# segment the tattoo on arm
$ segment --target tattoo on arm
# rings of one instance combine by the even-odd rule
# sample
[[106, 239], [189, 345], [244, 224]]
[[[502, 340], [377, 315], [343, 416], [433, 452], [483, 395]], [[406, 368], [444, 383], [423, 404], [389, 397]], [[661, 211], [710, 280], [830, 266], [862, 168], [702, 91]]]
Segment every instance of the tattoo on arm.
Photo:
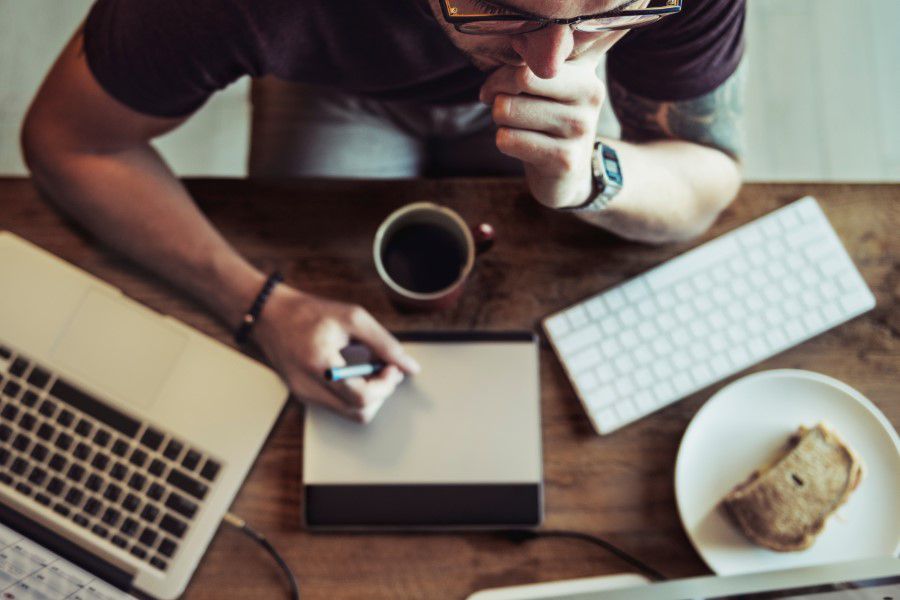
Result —
[[633, 94], [612, 79], [609, 83], [610, 96], [614, 110], [622, 127], [622, 140], [639, 142], [663, 139], [679, 139], [718, 149], [739, 161], [742, 152], [743, 70], [740, 66], [733, 75], [712, 92], [694, 99], [670, 102], [652, 100]]

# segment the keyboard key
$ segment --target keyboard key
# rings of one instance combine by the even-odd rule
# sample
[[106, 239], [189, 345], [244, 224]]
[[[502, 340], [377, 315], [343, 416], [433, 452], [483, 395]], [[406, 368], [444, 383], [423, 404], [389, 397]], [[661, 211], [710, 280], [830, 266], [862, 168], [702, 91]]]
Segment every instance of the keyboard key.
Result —
[[89, 525], [89, 521], [86, 517], [81, 514], [77, 514], [73, 517], [73, 521], [77, 524], [82, 527], [86, 527]]
[[22, 377], [29, 367], [30, 363], [22, 357], [17, 357], [9, 369], [10, 373], [18, 377]]
[[165, 571], [167, 568], [167, 563], [163, 560], [158, 557], [154, 557], [150, 559], [150, 564], [158, 569]]
[[167, 445], [163, 453], [165, 457], [171, 460], [176, 460], [180, 454], [184, 446], [178, 441], [172, 438]]
[[138, 448], [133, 451], [131, 456], [129, 460], [133, 464], [138, 467], [142, 467], [145, 463], [148, 457], [147, 453], [139, 448]]
[[139, 538], [139, 542], [144, 545], [152, 548], [158, 537], [158, 534], [152, 529], [148, 527], [145, 527]]
[[44, 506], [49, 506], [52, 501], [50, 497], [40, 492], [37, 492], [34, 497], [36, 501], [40, 504]]
[[74, 440], [69, 434], [64, 432], [60, 433], [55, 442], [55, 445], [63, 451], [67, 451], [71, 446]]
[[165, 490], [163, 486], [155, 482], [151, 484], [146, 493], [148, 497], [154, 500], [160, 500]]
[[108, 465], [110, 460], [108, 455], [101, 452], [98, 452], [94, 457], [91, 463], [93, 467], [101, 472], [105, 470]]
[[75, 415], [72, 411], [67, 408], [63, 408], [56, 417], [56, 422], [65, 427], [69, 427], [75, 419]]
[[162, 475], [165, 469], [165, 464], [162, 460], [154, 458], [147, 470], [153, 475], [158, 477]]
[[75, 482], [80, 482], [86, 473], [85, 468], [78, 464], [72, 464], [67, 474], [67, 478]]
[[37, 394], [30, 390], [27, 390], [22, 396], [21, 400], [20, 400], [23, 405], [29, 408], [33, 408], [37, 404], [38, 396]]
[[57, 379], [50, 391], [51, 395], [84, 412], [99, 420], [129, 437], [133, 437], [140, 427], [140, 423], [136, 420], [105, 404], [62, 379]]
[[19, 451], [23, 452], [27, 449], [31, 442], [31, 439], [26, 435], [21, 433], [17, 434], [12, 443], [12, 446]]
[[53, 510], [64, 517], [68, 517], [71, 513], [71, 509], [66, 505], [61, 503], [54, 504]]
[[122, 507], [130, 512], [134, 512], [140, 505], [140, 500], [135, 494], [129, 493], [122, 502]]
[[120, 438], [114, 442], [111, 451], [116, 455], [121, 457], [125, 456], [128, 450], [129, 446], [127, 442]]
[[56, 409], [56, 405], [52, 400], [46, 399], [41, 405], [39, 412], [43, 415], [47, 417], [51, 417], [54, 413]]
[[129, 487], [138, 491], [141, 491], [146, 483], [146, 477], [139, 473], [134, 473], [131, 477], [128, 482]]
[[33, 447], [31, 451], [31, 455], [36, 461], [41, 462], [46, 458], [49, 453], [48, 448], [42, 444], [36, 443]]
[[141, 512], [140, 517], [150, 523], [154, 522], [156, 518], [159, 514], [159, 509], [155, 506], [151, 504], [147, 504]]
[[205, 484], [182, 472], [173, 468], [166, 480], [179, 489], [202, 501], [208, 489]]
[[116, 509], [110, 507], [105, 510], [101, 520], [105, 523], [110, 526], [114, 526], [118, 521], [120, 514]]
[[132, 537], [136, 534], [139, 528], [138, 522], [133, 519], [129, 517], [124, 519], [120, 529], [126, 536]]
[[11, 427], [5, 423], [0, 423], [0, 441], [8, 441], [12, 435], [13, 431]]
[[86, 437], [90, 435], [93, 428], [92, 424], [86, 419], [82, 418], [78, 423], [75, 428], [76, 433], [82, 436]]
[[66, 502], [74, 506], [78, 506], [85, 494], [77, 488], [72, 487], [69, 491], [64, 498]]
[[30, 496], [33, 490], [31, 486], [23, 482], [16, 483], [16, 490], [25, 495]]
[[10, 470], [17, 475], [23, 475], [29, 467], [28, 462], [20, 457], [16, 457], [13, 461], [12, 465], [10, 466]]
[[13, 421], [19, 413], [19, 409], [16, 405], [9, 403], [11, 404], [6, 404], [0, 412], [0, 416], [5, 420], [9, 421]]
[[85, 483], [85, 487], [91, 491], [95, 492], [99, 492], [103, 485], [103, 479], [99, 475], [95, 474], [90, 474]]
[[110, 483], [107, 487], [105, 491], [103, 497], [112, 502], [116, 502], [120, 496], [122, 491], [120, 487], [113, 483]]
[[182, 461], [182, 466], [189, 471], [193, 471], [197, 466], [201, 458], [200, 453], [195, 450], [191, 449], [185, 454], [185, 456]]
[[177, 548], [177, 543], [167, 538], [161, 542], [158, 550], [161, 555], [171, 558]]
[[111, 438], [110, 434], [107, 430], [103, 429], [98, 429], [93, 438], [94, 444], [102, 448], [106, 446], [109, 442]]
[[131, 554], [142, 560], [146, 558], [147, 554], [145, 550], [138, 546], [133, 546], [130, 551]]
[[61, 494], [65, 488], [65, 484], [61, 478], [57, 477], [52, 477], [46, 488], [49, 493], [57, 496]]
[[154, 451], [158, 449], [160, 446], [164, 437], [162, 433], [150, 427], [148, 427], [141, 438], [140, 443]]
[[89, 446], [83, 442], [79, 442], [76, 446], [73, 452], [75, 457], [81, 460], [86, 460], [90, 456], [91, 450]]
[[165, 504], [169, 508], [189, 519], [193, 518], [197, 511], [198, 505], [175, 492], [171, 492]]
[[19, 420], [19, 427], [26, 431], [32, 431], [36, 425], [37, 421], [36, 417], [30, 413], [24, 412]]
[[8, 448], [0, 447], [0, 465], [5, 465], [9, 460], [12, 454]]
[[95, 524], [91, 529], [92, 533], [104, 539], [108, 537], [108, 530], [100, 524]]
[[21, 389], [20, 385], [14, 381], [10, 380], [6, 384], [3, 389], [3, 394], [11, 398], [15, 398]]
[[50, 440], [56, 432], [52, 426], [47, 423], [42, 423], [37, 430], [36, 435], [40, 438], [46, 441]]
[[49, 381], [50, 377], [49, 373], [43, 369], [35, 365], [27, 379], [28, 383], [39, 389], [43, 389]]
[[164, 515], [159, 524], [160, 529], [175, 536], [176, 537], [181, 538], [184, 534], [187, 528], [186, 523], [168, 514]]
[[95, 497], [90, 497], [85, 503], [83, 510], [88, 514], [92, 516], [96, 516], [100, 511], [104, 504], [100, 500]]
[[8, 347], [1, 345], [0, 346], [0, 359], [7, 360], [11, 358], [12, 356], [12, 352]]
[[28, 480], [35, 485], [41, 485], [47, 476], [47, 472], [39, 467], [34, 467], [29, 475]]
[[12, 477], [6, 473], [2, 472], [0, 472], [0, 483], [6, 484], [7, 485], [11, 485], [13, 481]]
[[127, 540], [122, 537], [117, 535], [113, 535], [111, 539], [112, 544], [123, 549], [127, 547]]
[[124, 479], [127, 475], [128, 471], [127, 467], [121, 462], [117, 462], [111, 469], [109, 473], [110, 477], [120, 481]]

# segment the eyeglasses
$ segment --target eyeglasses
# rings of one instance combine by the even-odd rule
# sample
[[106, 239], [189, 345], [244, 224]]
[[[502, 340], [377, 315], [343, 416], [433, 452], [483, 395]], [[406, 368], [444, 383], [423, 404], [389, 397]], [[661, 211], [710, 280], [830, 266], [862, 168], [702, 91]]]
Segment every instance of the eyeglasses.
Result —
[[[461, 33], [475, 35], [512, 35], [533, 32], [551, 25], [568, 25], [577, 31], [588, 32], [597, 32], [635, 28], [651, 24], [666, 16], [678, 13], [681, 9], [682, 0], [636, 0], [620, 8], [608, 12], [563, 19], [552, 19], [523, 13], [483, 0], [439, 0], [445, 21], [451, 24]], [[626, 7], [638, 3], [642, 8], [629, 9]]]

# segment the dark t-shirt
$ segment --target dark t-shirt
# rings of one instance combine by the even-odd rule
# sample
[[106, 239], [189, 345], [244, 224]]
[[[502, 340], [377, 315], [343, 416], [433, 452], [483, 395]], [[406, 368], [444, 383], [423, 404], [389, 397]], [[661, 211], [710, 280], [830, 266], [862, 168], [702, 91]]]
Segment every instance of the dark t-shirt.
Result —
[[[283, 80], [335, 87], [372, 98], [417, 102], [435, 105], [474, 101], [487, 74], [476, 69], [464, 54], [452, 44], [423, 0], [112, 0], [97, 0], [87, 17], [84, 34], [86, 56], [91, 71], [106, 91], [132, 109], [151, 115], [174, 117], [187, 115], [199, 108], [214, 93], [242, 76], [272, 75]], [[627, 34], [608, 54], [608, 75], [630, 91], [657, 100], [690, 99], [712, 91], [735, 71], [743, 50], [744, 0], [684, 0], [683, 12]]]

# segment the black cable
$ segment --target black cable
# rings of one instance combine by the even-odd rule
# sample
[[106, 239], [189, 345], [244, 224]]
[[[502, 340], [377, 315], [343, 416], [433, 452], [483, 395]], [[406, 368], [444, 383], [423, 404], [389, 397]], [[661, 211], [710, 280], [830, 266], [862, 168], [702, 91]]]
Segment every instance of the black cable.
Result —
[[599, 537], [581, 532], [562, 530], [512, 530], [504, 533], [508, 539], [517, 542], [529, 541], [540, 537], [549, 538], [565, 538], [576, 539], [589, 542], [601, 547], [635, 568], [655, 581], [662, 581], [668, 579], [658, 571], [607, 541]]
[[285, 574], [289, 582], [291, 589], [291, 600], [300, 600], [300, 593], [299, 586], [293, 572], [275, 548], [263, 535], [252, 528], [241, 518], [231, 513], [226, 513], [223, 520], [247, 535], [263, 547], [274, 559]]

